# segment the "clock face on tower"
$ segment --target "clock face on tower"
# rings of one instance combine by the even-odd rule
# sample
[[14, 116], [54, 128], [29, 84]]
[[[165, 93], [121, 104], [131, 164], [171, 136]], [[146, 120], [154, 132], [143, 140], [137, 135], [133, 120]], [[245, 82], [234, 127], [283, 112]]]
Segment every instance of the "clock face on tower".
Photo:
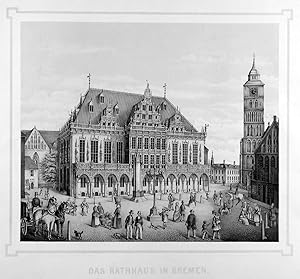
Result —
[[256, 96], [257, 94], [257, 88], [253, 87], [251, 88], [250, 89], [250, 95], [252, 96]]

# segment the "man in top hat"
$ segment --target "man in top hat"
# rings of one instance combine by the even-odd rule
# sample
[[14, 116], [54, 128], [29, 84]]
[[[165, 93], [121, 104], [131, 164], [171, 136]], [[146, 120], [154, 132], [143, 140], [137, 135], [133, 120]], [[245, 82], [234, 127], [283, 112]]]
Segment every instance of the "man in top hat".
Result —
[[187, 229], [187, 238], [191, 237], [190, 236], [190, 232], [192, 229], [193, 234], [192, 238], [196, 238], [196, 217], [194, 213], [194, 210], [190, 210], [190, 214], [188, 216], [185, 225], [186, 223]]
[[142, 239], [143, 223], [143, 219], [141, 215], [141, 213], [139, 210], [137, 213], [137, 216], [135, 220], [136, 232], [136, 239], [137, 241], [140, 237], [141, 241]]
[[127, 241], [128, 239], [132, 239], [133, 235], [133, 229], [134, 221], [133, 214], [133, 210], [130, 210], [128, 215], [125, 220], [126, 237]]

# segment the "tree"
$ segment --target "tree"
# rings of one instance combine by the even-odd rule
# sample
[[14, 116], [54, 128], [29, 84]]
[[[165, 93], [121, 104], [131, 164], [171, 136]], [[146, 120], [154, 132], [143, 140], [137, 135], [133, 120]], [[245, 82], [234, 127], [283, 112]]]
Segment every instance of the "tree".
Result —
[[51, 151], [51, 152], [46, 154], [43, 160], [42, 159], [41, 168], [42, 176], [45, 182], [49, 183], [53, 183], [55, 187], [55, 185], [57, 178], [57, 152], [55, 151]]

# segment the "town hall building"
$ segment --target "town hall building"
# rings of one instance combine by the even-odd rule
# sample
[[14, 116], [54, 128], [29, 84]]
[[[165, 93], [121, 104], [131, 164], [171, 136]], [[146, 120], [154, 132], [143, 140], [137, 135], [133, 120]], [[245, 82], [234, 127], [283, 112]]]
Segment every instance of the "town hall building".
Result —
[[119, 195], [134, 195], [137, 190], [143, 193], [161, 193], [198, 191], [208, 188], [210, 168], [208, 161], [208, 149], [205, 143], [207, 135], [207, 128], [206, 124], [199, 132], [166, 97], [166, 86], [165, 88], [164, 97], [153, 96], [148, 82], [144, 94], [128, 93], [101, 89], [89, 88], [85, 94], [81, 96], [80, 101], [65, 124], [60, 130], [57, 142], [58, 156], [58, 189], [74, 197], [85, 197]]

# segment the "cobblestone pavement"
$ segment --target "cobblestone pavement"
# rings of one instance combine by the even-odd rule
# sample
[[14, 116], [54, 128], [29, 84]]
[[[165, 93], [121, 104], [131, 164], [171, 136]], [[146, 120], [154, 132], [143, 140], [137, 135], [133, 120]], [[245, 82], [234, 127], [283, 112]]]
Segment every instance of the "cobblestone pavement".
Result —
[[[202, 199], [202, 203], [197, 202], [197, 205], [192, 204], [190, 207], [186, 206], [186, 217], [191, 209], [194, 209], [196, 217], [197, 228], [196, 239], [191, 238], [189, 239], [186, 238], [186, 228], [184, 222], [173, 222], [172, 219], [173, 212], [170, 212], [167, 227], [163, 230], [162, 223], [154, 228], [150, 226], [150, 222], [146, 218], [153, 204], [153, 196], [146, 195], [147, 200], [140, 202], [132, 202], [129, 197], [122, 197], [121, 205], [122, 229], [109, 229], [102, 227], [94, 228], [90, 226], [92, 210], [94, 203], [90, 203], [89, 211], [87, 216], [82, 216], [80, 206], [81, 200], [77, 199], [78, 208], [76, 216], [66, 215], [66, 221], [64, 225], [64, 235], [66, 238], [67, 224], [70, 220], [72, 240], [76, 240], [74, 236], [74, 230], [83, 231], [82, 237], [82, 241], [126, 241], [124, 223], [126, 217], [131, 209], [134, 211], [134, 216], [136, 216], [137, 211], [141, 211], [144, 220], [143, 241], [204, 241], [200, 238], [201, 232], [201, 226], [204, 219], [211, 223], [213, 209], [219, 209], [213, 203], [212, 199], [212, 194], [214, 190], [225, 192], [229, 188], [213, 183], [210, 187], [210, 200]], [[237, 221], [241, 210], [241, 203], [234, 207], [232, 213], [228, 215], [221, 216], [221, 241], [261, 241], [261, 227], [256, 227], [253, 225], [246, 226]], [[96, 200], [96, 205], [100, 200], [105, 212], [114, 212], [115, 205], [111, 197], [102, 198], [98, 197]], [[277, 228], [266, 229], [267, 241], [276, 241], [278, 238]], [[167, 207], [168, 203], [167, 199], [163, 197], [163, 200], [156, 199], [156, 207], [160, 213], [163, 207]], [[59, 202], [65, 201], [69, 198], [50, 189], [50, 196], [56, 196]], [[182, 194], [182, 198], [187, 206], [189, 198], [189, 194]], [[211, 238], [212, 232], [210, 224], [209, 232]], [[140, 240], [128, 240], [131, 241], [142, 241]], [[32, 239], [30, 236], [26, 239]], [[202, 192], [203, 197], [206, 196]]]

